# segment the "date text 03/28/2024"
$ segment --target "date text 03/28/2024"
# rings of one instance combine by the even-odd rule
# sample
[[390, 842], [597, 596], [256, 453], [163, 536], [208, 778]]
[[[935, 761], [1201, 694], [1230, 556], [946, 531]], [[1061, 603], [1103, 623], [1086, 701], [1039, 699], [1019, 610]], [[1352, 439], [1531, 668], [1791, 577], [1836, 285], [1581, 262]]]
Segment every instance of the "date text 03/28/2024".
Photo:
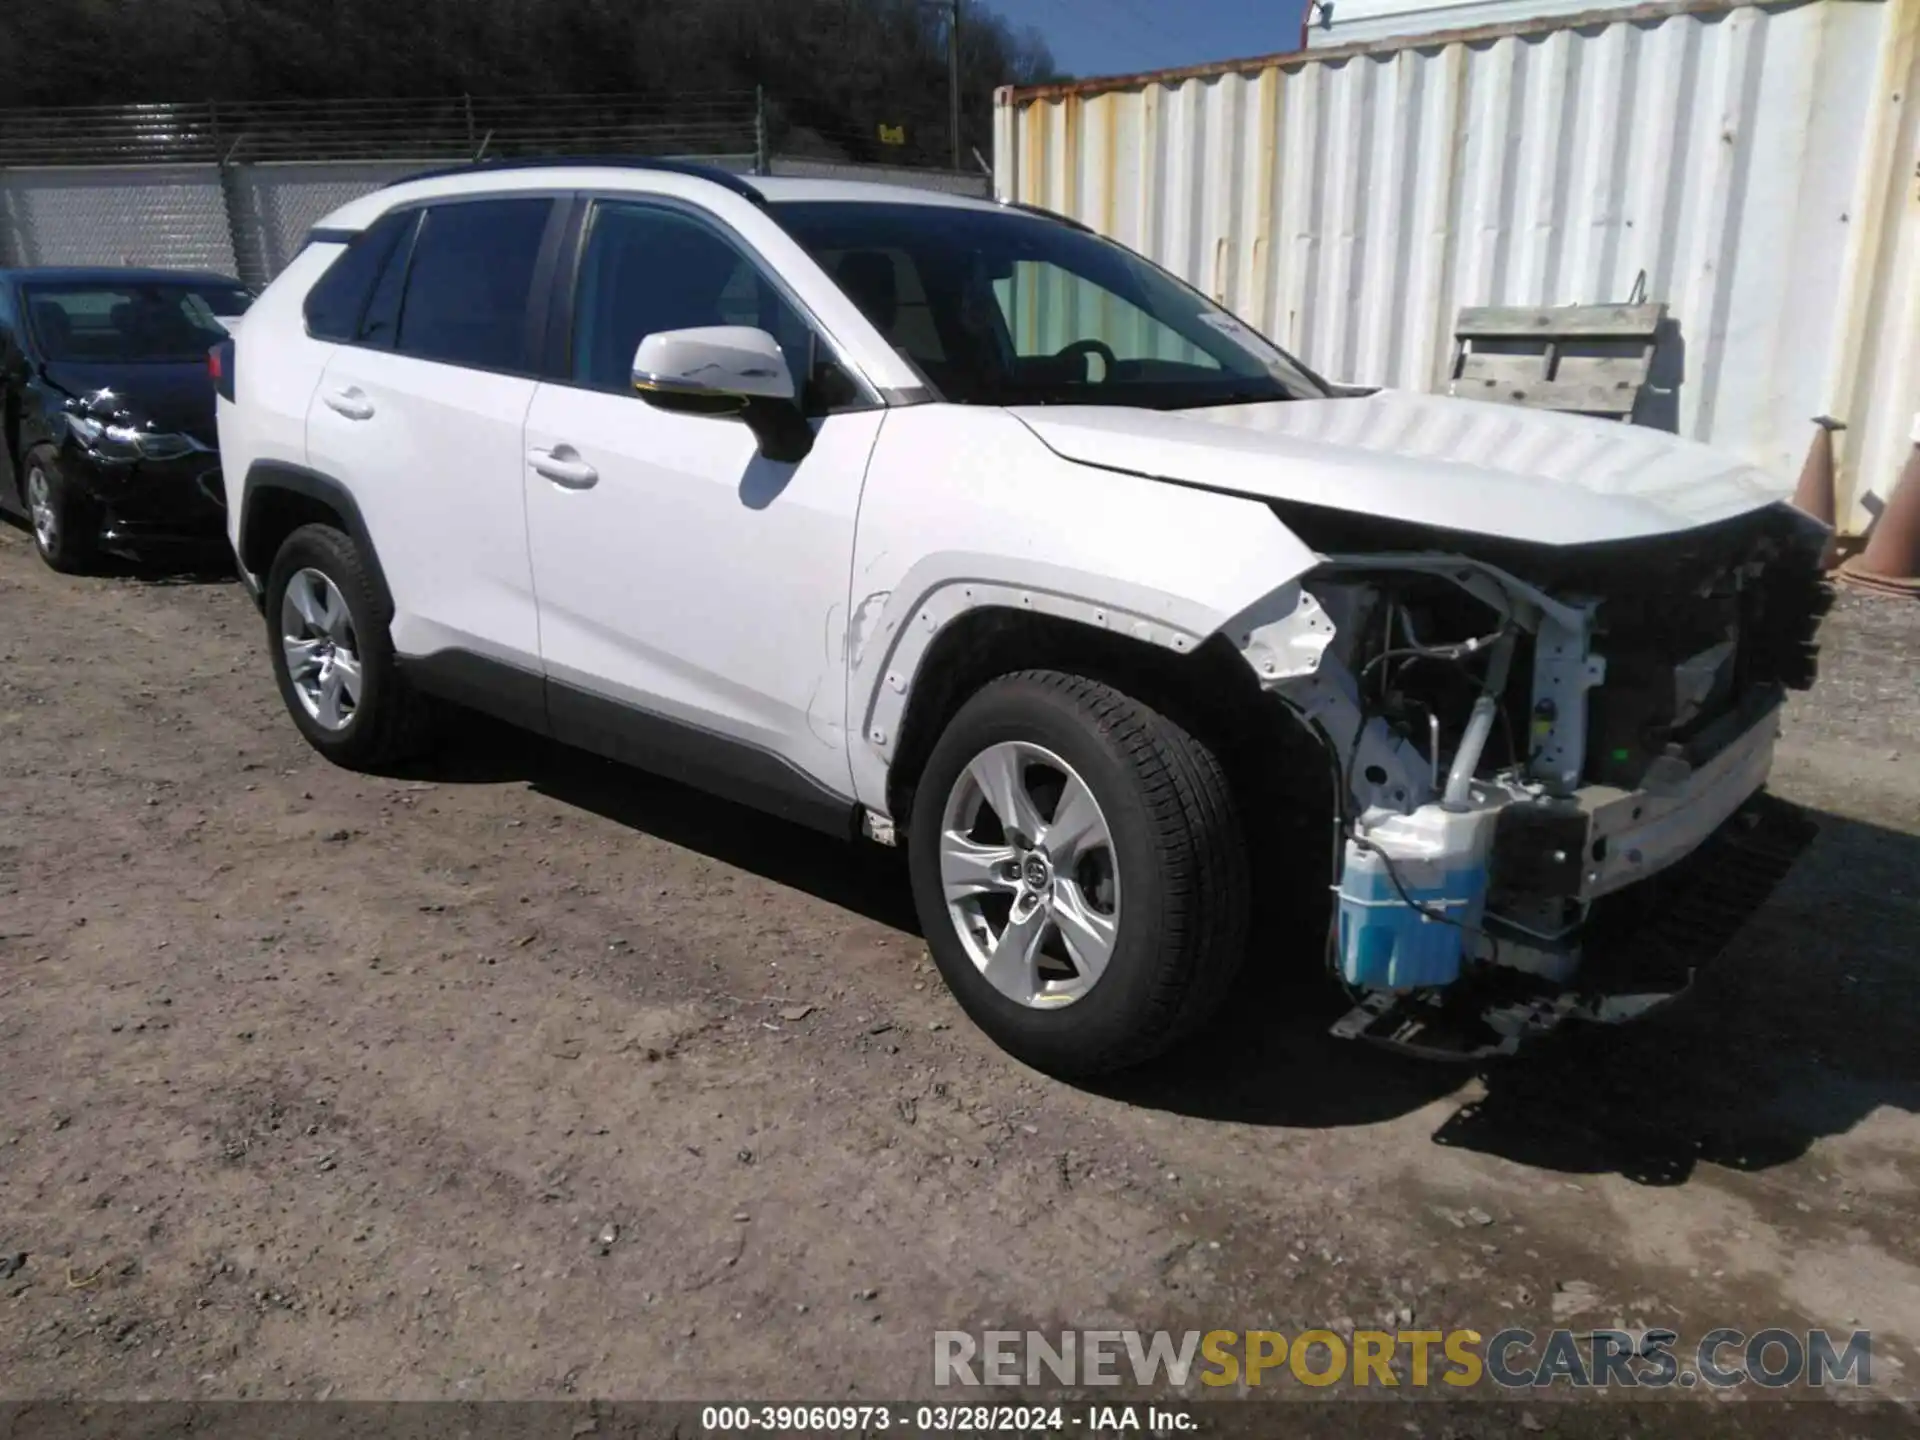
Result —
[[1130, 1404], [1050, 1405], [931, 1404], [787, 1405], [710, 1405], [701, 1411], [701, 1426], [704, 1433], [845, 1434], [871, 1435], [892, 1432], [908, 1435], [967, 1434], [1076, 1434], [1091, 1437], [1127, 1434], [1169, 1435], [1197, 1430], [1199, 1422], [1189, 1409]]

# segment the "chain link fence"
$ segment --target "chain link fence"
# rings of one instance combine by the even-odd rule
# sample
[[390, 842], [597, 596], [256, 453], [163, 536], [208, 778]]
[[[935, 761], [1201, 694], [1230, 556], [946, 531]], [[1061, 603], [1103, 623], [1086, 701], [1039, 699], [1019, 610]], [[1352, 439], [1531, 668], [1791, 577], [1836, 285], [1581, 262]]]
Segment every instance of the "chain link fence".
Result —
[[744, 173], [871, 179], [985, 196], [992, 192], [988, 176], [874, 164], [851, 135], [832, 136], [788, 124], [759, 92], [726, 92], [689, 97], [625, 96], [463, 97], [394, 101], [208, 103], [0, 111], [0, 265], [151, 265], [220, 271], [258, 287], [289, 262], [314, 222], [351, 199], [438, 164], [480, 159], [563, 155], [667, 157], [702, 160]]

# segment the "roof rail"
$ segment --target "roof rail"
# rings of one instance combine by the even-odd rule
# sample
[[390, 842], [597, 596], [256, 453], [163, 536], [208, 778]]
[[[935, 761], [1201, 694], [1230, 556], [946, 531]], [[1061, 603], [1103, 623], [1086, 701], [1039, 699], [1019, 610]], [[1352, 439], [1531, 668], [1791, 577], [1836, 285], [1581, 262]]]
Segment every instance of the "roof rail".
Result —
[[743, 176], [716, 165], [695, 161], [633, 156], [584, 156], [490, 157], [412, 175], [394, 183], [434, 179], [485, 172], [567, 167], [632, 169], [678, 174], [710, 181], [758, 205], [765, 205], [763, 193]]
[[1001, 198], [996, 201], [1000, 206], [1052, 220], [1084, 233], [1093, 234], [1098, 233], [1090, 225], [1069, 216], [1064, 215], [1041, 206]]

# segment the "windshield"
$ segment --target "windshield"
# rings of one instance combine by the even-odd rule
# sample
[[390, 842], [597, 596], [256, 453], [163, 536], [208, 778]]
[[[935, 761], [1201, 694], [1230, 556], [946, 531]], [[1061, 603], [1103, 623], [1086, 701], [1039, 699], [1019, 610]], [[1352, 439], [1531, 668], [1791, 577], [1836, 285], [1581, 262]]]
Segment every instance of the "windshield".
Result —
[[919, 203], [783, 202], [769, 207], [779, 221], [820, 263], [877, 328], [949, 401], [965, 404], [1103, 404], [1169, 409], [1325, 396], [1326, 390], [1308, 371], [1246, 325], [1130, 250], [1058, 221], [1012, 209], [994, 211]]
[[204, 361], [209, 349], [227, 337], [216, 316], [240, 316], [252, 299], [242, 287], [206, 282], [137, 281], [133, 282], [51, 283], [25, 286], [27, 315], [42, 358], [50, 362], [169, 363]]

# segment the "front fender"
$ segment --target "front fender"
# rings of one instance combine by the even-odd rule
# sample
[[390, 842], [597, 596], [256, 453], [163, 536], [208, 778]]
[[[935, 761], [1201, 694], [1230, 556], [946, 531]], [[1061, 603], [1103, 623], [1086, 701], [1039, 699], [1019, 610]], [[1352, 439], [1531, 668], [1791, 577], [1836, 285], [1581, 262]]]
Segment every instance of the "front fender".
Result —
[[23, 458], [27, 452], [39, 445], [46, 444], [59, 449], [69, 442], [71, 433], [65, 419], [66, 394], [56, 390], [36, 376], [23, 382], [18, 420], [17, 458]]
[[1082, 465], [1056, 456], [1011, 414], [994, 409], [932, 405], [898, 409], [888, 416], [872, 457], [858, 520], [847, 644], [849, 748], [856, 794], [863, 805], [887, 815], [887, 776], [924, 659], [934, 639], [958, 618], [983, 608], [1031, 611], [1186, 653], [1303, 576], [1319, 559], [1261, 502]]

